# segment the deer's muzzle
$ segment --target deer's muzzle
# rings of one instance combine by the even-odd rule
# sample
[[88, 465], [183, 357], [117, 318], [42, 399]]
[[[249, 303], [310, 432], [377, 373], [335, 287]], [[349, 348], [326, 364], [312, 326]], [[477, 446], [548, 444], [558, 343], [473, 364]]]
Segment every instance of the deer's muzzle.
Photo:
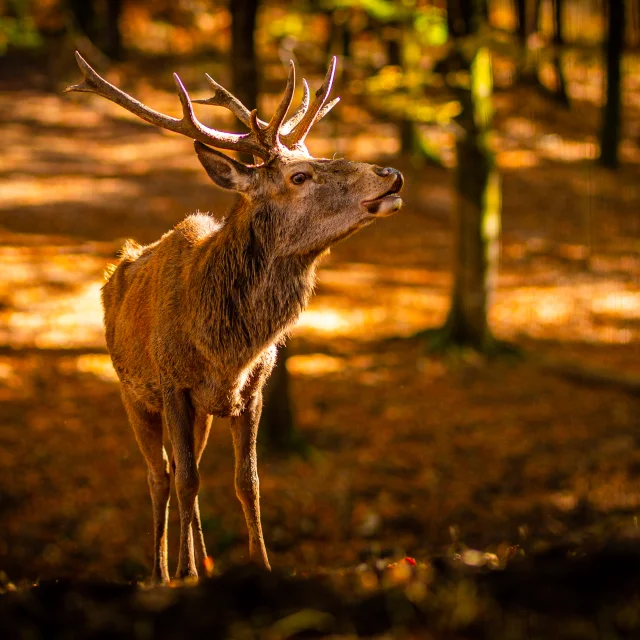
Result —
[[395, 169], [387, 167], [388, 168], [378, 168], [374, 169], [377, 175], [384, 177], [395, 175], [395, 179], [391, 187], [381, 195], [372, 200], [363, 201], [363, 205], [369, 213], [381, 217], [387, 216], [392, 214], [399, 210], [402, 206], [403, 202], [401, 198], [398, 194], [402, 188], [404, 183], [404, 179], [401, 173]]

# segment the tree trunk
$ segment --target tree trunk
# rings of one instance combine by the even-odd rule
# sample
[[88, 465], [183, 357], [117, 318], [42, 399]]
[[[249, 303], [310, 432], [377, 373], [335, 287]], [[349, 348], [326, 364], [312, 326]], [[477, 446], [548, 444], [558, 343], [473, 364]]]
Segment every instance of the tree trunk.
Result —
[[457, 164], [454, 180], [455, 197], [454, 221], [453, 289], [450, 310], [444, 328], [446, 341], [469, 346], [482, 351], [490, 351], [494, 342], [487, 320], [487, 316], [498, 261], [501, 205], [501, 183], [488, 142], [491, 125], [491, 72], [490, 53], [485, 49], [479, 49], [469, 66], [471, 89], [462, 100], [463, 111], [458, 121], [462, 129], [456, 142]]
[[522, 57], [522, 61], [518, 75], [518, 80], [522, 83], [535, 86], [540, 85], [538, 77], [538, 54], [531, 54], [528, 46], [528, 42], [530, 35], [538, 31], [540, 7], [540, 0], [529, 0], [530, 4], [525, 0], [516, 0], [516, 12], [518, 21], [517, 30], [517, 35], [520, 42]]
[[326, 42], [325, 57], [330, 57], [337, 54], [342, 60], [342, 64], [339, 65], [339, 72], [340, 76], [343, 80], [348, 77], [352, 52], [351, 10], [347, 8], [331, 10], [326, 14], [329, 21], [328, 37]]
[[606, 69], [606, 103], [603, 109], [601, 135], [601, 152], [599, 160], [604, 167], [613, 169], [619, 165], [618, 151], [620, 138], [621, 120], [621, 63], [624, 35], [624, 0], [608, 0], [608, 37], [605, 43]]
[[255, 30], [259, 0], [230, 0], [230, 9], [232, 21], [231, 68], [233, 92], [247, 108], [252, 109], [257, 108], [258, 84], [257, 61], [255, 51]]
[[286, 363], [288, 355], [288, 346], [284, 345], [279, 348], [277, 363], [263, 391], [263, 407], [259, 431], [261, 441], [268, 450], [282, 452], [299, 450], [303, 442], [295, 426], [290, 393], [290, 379]]
[[[485, 352], [493, 349], [495, 342], [488, 325], [487, 316], [498, 259], [501, 205], [501, 184], [489, 143], [492, 119], [492, 78], [491, 55], [486, 47], [478, 48], [470, 61], [460, 45], [457, 49], [456, 59], [461, 71], [469, 73], [469, 86], [458, 86], [454, 89], [460, 100], [461, 112], [457, 119], [459, 130], [456, 143], [457, 165], [454, 177], [455, 201], [453, 215], [454, 246], [453, 251], [453, 285], [450, 309], [444, 326], [434, 332], [430, 332], [434, 346], [463, 345]], [[462, 3], [462, 27], [458, 33], [451, 33], [454, 38], [476, 32], [481, 20], [478, 16], [478, 5], [468, 0]]]
[[[386, 42], [387, 50], [387, 60], [389, 65], [403, 67], [403, 38], [404, 32], [401, 24], [390, 24], [385, 27], [382, 32]], [[409, 155], [414, 153], [415, 149], [415, 124], [408, 118], [405, 117], [398, 120], [398, 125], [400, 140], [401, 153]]]
[[[232, 92], [250, 110], [257, 107], [258, 99], [258, 84], [257, 61], [255, 51], [255, 30], [259, 0], [230, 0], [230, 8], [232, 20], [231, 67], [232, 77]], [[260, 424], [261, 441], [268, 449], [282, 451], [291, 450], [297, 441], [292, 412], [289, 389], [289, 375], [286, 365], [287, 347], [280, 348], [276, 366], [264, 390], [263, 401], [263, 409]], [[244, 163], [252, 163], [254, 158], [241, 153], [240, 158]]]
[[554, 93], [555, 99], [563, 106], [568, 108], [570, 103], [566, 87], [566, 83], [562, 61], [562, 48], [564, 44], [563, 15], [563, 0], [553, 0], [554, 19], [553, 22], [554, 28], [553, 41], [555, 48], [553, 56], [553, 62], [556, 79], [556, 85]]
[[640, 44], [640, 3], [631, 1], [629, 8], [630, 38], [628, 42], [629, 47], [637, 48]]
[[343, 22], [341, 26], [340, 39], [340, 46], [342, 58], [347, 60], [351, 58], [352, 54], [352, 36], [351, 31], [350, 20], [348, 19]]
[[74, 17], [77, 25], [84, 35], [95, 45], [96, 29], [96, 16], [94, 2], [91, 0], [67, 0], [69, 9]]
[[482, 22], [488, 18], [488, 7], [487, 0], [447, 0], [447, 20], [450, 36], [460, 37], [477, 32], [480, 27]]
[[499, 249], [500, 217], [500, 175], [495, 171], [482, 134], [468, 134], [457, 142], [458, 165], [454, 181], [456, 193], [454, 216], [454, 231], [455, 235], [453, 271], [454, 281], [450, 311], [445, 325], [448, 339], [457, 344], [470, 346], [482, 351], [490, 349], [493, 341], [487, 321], [488, 308], [493, 287]]
[[555, 90], [553, 94], [558, 103], [564, 107], [569, 108], [570, 104], [562, 61], [562, 53], [558, 50], [554, 53], [553, 60], [553, 64], [555, 72], [556, 82]]
[[447, 22], [447, 27], [450, 37], [460, 32], [459, 19], [459, 13], [458, 0], [447, 0], [446, 16]]
[[106, 25], [107, 29], [106, 38], [106, 54], [115, 60], [121, 60], [123, 56], [123, 47], [120, 26], [120, 19], [122, 14], [123, 0], [108, 0], [107, 4]]
[[533, 5], [532, 9], [533, 13], [532, 18], [532, 33], [539, 31], [540, 19], [541, 0], [533, 0]]
[[558, 46], [564, 46], [563, 19], [563, 4], [562, 0], [553, 0], [554, 20], [553, 19], [554, 28], [553, 43]]
[[74, 20], [74, 25], [91, 43], [95, 47], [112, 59], [119, 60], [123, 58], [123, 46], [120, 28], [120, 22], [123, 6], [123, 0], [107, 0], [103, 3], [99, 3], [94, 0], [66, 0], [67, 7]]
[[[258, 81], [257, 60], [255, 52], [255, 30], [259, 0], [230, 0], [229, 5], [232, 20], [231, 27], [232, 35], [230, 60], [232, 81], [232, 91], [239, 100], [250, 110], [258, 107]], [[253, 159], [250, 155], [240, 154], [241, 162], [252, 163]]]
[[526, 0], [516, 0], [515, 5], [517, 20], [517, 30], [516, 32], [519, 40], [522, 47], [526, 47], [526, 42], [528, 34], [526, 10]]

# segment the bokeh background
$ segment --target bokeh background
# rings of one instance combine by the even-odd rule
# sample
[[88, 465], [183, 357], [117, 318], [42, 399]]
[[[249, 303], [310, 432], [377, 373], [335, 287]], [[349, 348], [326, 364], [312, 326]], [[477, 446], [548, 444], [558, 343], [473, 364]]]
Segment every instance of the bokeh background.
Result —
[[[105, 77], [156, 110], [177, 116], [180, 108], [170, 73], [178, 71], [194, 99], [209, 96], [205, 71], [268, 119], [280, 96], [290, 58], [315, 90], [332, 54], [340, 59], [334, 92], [343, 100], [312, 132], [307, 146], [318, 157], [340, 156], [396, 167], [405, 173], [405, 208], [335, 247], [321, 269], [317, 294], [292, 335], [267, 395], [260, 464], [264, 530], [273, 566], [299, 570], [351, 566], [371, 557], [428, 556], [471, 548], [503, 556], [516, 546], [534, 550], [557, 542], [637, 536], [640, 492], [640, 10], [637, 2], [590, 0], [432, 0], [233, 0], [5, 0], [0, 3], [0, 270], [0, 571], [14, 581], [65, 576], [132, 580], [148, 575], [152, 550], [151, 515], [145, 468], [120, 402], [118, 382], [104, 345], [99, 297], [104, 272], [126, 237], [150, 243], [190, 213], [201, 210], [222, 218], [234, 199], [208, 181], [188, 140], [155, 129], [99, 97], [61, 92], [81, 78], [72, 54], [76, 48]], [[215, 424], [202, 465], [201, 504], [206, 541], [218, 569], [247, 558], [245, 522], [233, 490], [233, 462], [229, 429], [222, 419]], [[243, 127], [222, 109], [200, 106], [200, 120], [217, 128], [240, 131]], [[171, 550], [175, 563], [177, 502], [172, 498]], [[482, 300], [479, 312], [465, 313], [470, 299]]]

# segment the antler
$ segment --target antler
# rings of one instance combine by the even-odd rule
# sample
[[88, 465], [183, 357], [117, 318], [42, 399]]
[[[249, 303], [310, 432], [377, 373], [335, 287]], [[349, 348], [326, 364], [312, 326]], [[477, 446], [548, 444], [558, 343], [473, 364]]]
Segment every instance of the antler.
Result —
[[[331, 91], [334, 78], [337, 60], [334, 55], [322, 85], [318, 90], [313, 105], [309, 109], [310, 99], [310, 92], [307, 82], [303, 78], [303, 96], [301, 104], [290, 119], [282, 124], [286, 110], [280, 121], [281, 125], [277, 131], [280, 142], [290, 150], [306, 151], [304, 141], [312, 126], [323, 117], [340, 101], [339, 97], [330, 102], [326, 103]], [[214, 95], [209, 98], [192, 101], [197, 103], [225, 107], [234, 113], [246, 126], [251, 126], [250, 111], [233, 95], [207, 74], [205, 74], [208, 81], [214, 90]], [[289, 77], [285, 94], [286, 98], [294, 71], [293, 62], [291, 62]], [[273, 127], [274, 118], [269, 124], [258, 119], [257, 123], [262, 128]], [[279, 108], [285, 103], [284, 99]]]
[[315, 99], [310, 108], [305, 109], [301, 116], [299, 121], [286, 133], [281, 136], [282, 142], [290, 149], [305, 149], [304, 141], [312, 126], [323, 117], [340, 101], [339, 97], [328, 103], [326, 103], [331, 91], [336, 69], [337, 58], [334, 56], [331, 61], [326, 75], [322, 85], [317, 91]]
[[[236, 97], [223, 87], [216, 82], [210, 75], [205, 73], [205, 77], [212, 87], [214, 91], [214, 95], [209, 98], [192, 100], [193, 103], [224, 107], [228, 109], [244, 124], [248, 127], [250, 126], [250, 111]], [[288, 133], [297, 125], [308, 108], [309, 105], [310, 93], [308, 85], [305, 79], [303, 79], [303, 96], [301, 104], [291, 118], [282, 125], [281, 133]], [[262, 128], [267, 127], [268, 123], [258, 119], [258, 122]]]
[[[238, 99], [207, 75], [207, 79], [214, 89], [214, 95], [209, 99], [192, 101], [178, 75], [174, 75], [183, 114], [181, 119], [171, 117], [151, 109], [105, 80], [76, 52], [76, 58], [84, 77], [83, 83], [66, 87], [65, 92], [74, 91], [95, 93], [121, 106], [146, 121], [167, 130], [184, 135], [213, 147], [248, 153], [267, 161], [279, 155], [287, 155], [291, 151], [306, 152], [304, 140], [310, 128], [336, 104], [339, 98], [325, 106], [334, 77], [336, 60], [334, 56], [322, 87], [318, 91], [313, 105], [309, 109], [309, 91], [307, 83], [303, 79], [304, 91], [302, 104], [288, 121], [284, 122], [292, 101], [295, 84], [295, 71], [293, 62], [291, 62], [286, 86], [283, 97], [269, 123], [258, 119], [257, 110], [249, 111]], [[245, 134], [226, 133], [206, 126], [199, 122], [193, 110], [192, 102], [226, 107], [251, 130]]]

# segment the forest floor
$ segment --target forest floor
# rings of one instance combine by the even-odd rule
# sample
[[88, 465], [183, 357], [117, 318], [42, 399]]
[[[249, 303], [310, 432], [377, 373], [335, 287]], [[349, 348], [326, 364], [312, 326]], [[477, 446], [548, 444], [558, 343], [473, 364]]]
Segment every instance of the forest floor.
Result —
[[[262, 604], [273, 611], [261, 623], [273, 637], [291, 637], [292, 629], [371, 634], [387, 630], [370, 612], [391, 611], [386, 622], [407, 632], [430, 619], [436, 637], [491, 637], [492, 624], [506, 637], [637, 637], [640, 622], [629, 598], [638, 591], [640, 532], [640, 276], [639, 87], [628, 86], [622, 169], [612, 173], [593, 165], [600, 110], [576, 77], [573, 111], [565, 112], [527, 88], [496, 94], [496, 150], [503, 177], [503, 234], [500, 269], [489, 320], [496, 335], [521, 347], [522, 355], [489, 360], [465, 349], [436, 356], [411, 335], [443, 322], [447, 309], [451, 239], [449, 175], [445, 169], [415, 166], [398, 156], [394, 126], [373, 121], [356, 99], [345, 98], [340, 117], [320, 126], [309, 146], [319, 156], [341, 155], [395, 166], [405, 172], [405, 208], [393, 218], [381, 220], [335, 248], [321, 269], [317, 294], [291, 339], [292, 395], [298, 427], [308, 445], [307, 456], [262, 456], [260, 465], [263, 523], [272, 565], [284, 573], [273, 578], [230, 568], [247, 558], [245, 522], [234, 494], [231, 439], [224, 421], [215, 424], [202, 464], [201, 506], [205, 536], [219, 577], [177, 597], [172, 589], [143, 605], [140, 638], [167, 623], [161, 612], [192, 606], [213, 593], [227, 593], [231, 603], [238, 585], [300, 593], [300, 608], [312, 612], [297, 618], [280, 602]], [[107, 603], [95, 615], [105, 622], [122, 616], [131, 586], [89, 587], [87, 581], [133, 582], [147, 576], [151, 554], [151, 514], [145, 468], [120, 401], [118, 383], [104, 348], [99, 297], [103, 271], [127, 236], [149, 243], [196, 209], [221, 216], [233, 199], [210, 185], [188, 142], [131, 119], [98, 97], [64, 96], [7, 79], [0, 98], [3, 139], [0, 194], [0, 469], [0, 587], [66, 578], [75, 581], [1, 598], [0, 613], [36, 619], [57, 608], [62, 621], [70, 598]], [[161, 112], [176, 113], [177, 99], [168, 90], [169, 69], [160, 77], [126, 88]], [[301, 587], [292, 574], [322, 577], [330, 586]], [[177, 514], [172, 498], [170, 558], [176, 558]], [[334, 610], [332, 590], [358, 595]], [[193, 87], [204, 70], [188, 67], [182, 77]], [[243, 616], [230, 613], [224, 624], [240, 624]], [[571, 620], [556, 627], [553, 622], [563, 611]]]

